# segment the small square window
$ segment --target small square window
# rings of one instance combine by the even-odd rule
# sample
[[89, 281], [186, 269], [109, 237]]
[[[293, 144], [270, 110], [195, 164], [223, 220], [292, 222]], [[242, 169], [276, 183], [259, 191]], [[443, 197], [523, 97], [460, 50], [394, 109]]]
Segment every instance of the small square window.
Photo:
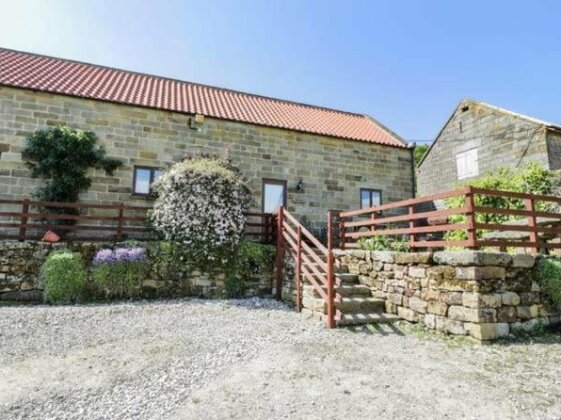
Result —
[[478, 157], [477, 148], [456, 154], [457, 175], [457, 179], [463, 179], [477, 176], [479, 175], [478, 164]]
[[162, 170], [158, 168], [148, 167], [134, 167], [133, 188], [133, 193], [139, 195], [153, 195], [154, 193], [152, 185], [162, 174]]
[[360, 208], [364, 209], [372, 207], [381, 205], [381, 190], [365, 188], [360, 188]]

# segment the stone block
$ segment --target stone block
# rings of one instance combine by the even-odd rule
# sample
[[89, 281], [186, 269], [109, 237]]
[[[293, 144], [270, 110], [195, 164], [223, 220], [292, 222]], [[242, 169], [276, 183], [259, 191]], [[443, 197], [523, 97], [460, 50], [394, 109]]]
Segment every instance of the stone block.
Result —
[[523, 319], [530, 319], [537, 318], [539, 315], [539, 306], [537, 305], [532, 305], [530, 306], [520, 306], [516, 307], [517, 313], [518, 318]]
[[400, 264], [430, 264], [432, 261], [432, 252], [422, 252], [416, 253], [400, 252], [394, 254], [393, 258], [394, 258], [395, 263]]
[[549, 324], [549, 319], [546, 317], [542, 318], [536, 318], [525, 321], [518, 322], [511, 324], [511, 331], [515, 332], [516, 330], [531, 331], [541, 327]]
[[506, 271], [504, 267], [492, 266], [477, 266], [473, 267], [456, 267], [456, 279], [471, 280], [477, 280], [475, 281], [491, 279], [492, 280], [504, 280]]
[[475, 323], [496, 322], [496, 310], [492, 308], [480, 308], [480, 309], [454, 305], [448, 308], [448, 317], [451, 319]]
[[421, 299], [428, 301], [436, 301], [440, 300], [441, 294], [441, 292], [437, 290], [426, 289], [422, 289], [421, 292]]
[[440, 301], [448, 305], [462, 305], [462, 293], [460, 292], [444, 292], [442, 293], [441, 294]]
[[416, 266], [414, 266], [409, 267], [408, 275], [414, 278], [423, 278], [426, 276], [426, 272], [425, 268], [415, 267]]
[[431, 329], [435, 329], [436, 327], [436, 316], [433, 314], [425, 314], [424, 319], [424, 324], [427, 328]]
[[524, 305], [528, 305], [539, 304], [540, 302], [540, 293], [538, 292], [524, 292], [519, 294], [520, 296], [520, 304], [524, 306]]
[[388, 313], [392, 314], [396, 314], [398, 311], [398, 306], [388, 301], [386, 301], [385, 304], [385, 311]]
[[455, 268], [450, 266], [433, 266], [426, 269], [426, 273], [427, 277], [434, 279], [440, 280], [445, 279], [451, 279], [455, 278]]
[[395, 253], [388, 251], [374, 251], [370, 253], [371, 258], [376, 261], [379, 261], [385, 263], [393, 263], [394, 261], [394, 255]]
[[499, 337], [507, 336], [509, 333], [509, 323], [482, 323], [480, 324], [471, 324], [469, 329], [470, 335], [478, 340], [484, 341], [493, 340]]
[[483, 341], [492, 340], [497, 337], [497, 333], [496, 328], [494, 323], [484, 323], [482, 324], [471, 324], [469, 330], [471, 336], [479, 340]]
[[393, 304], [398, 305], [402, 305], [403, 299], [403, 294], [391, 293], [387, 295], [387, 301]]
[[516, 321], [517, 319], [517, 314], [516, 307], [512, 306], [504, 306], [502, 307], [497, 309], [497, 321], [501, 323], [508, 322], [506, 323], [511, 323]]
[[457, 335], [466, 335], [468, 332], [465, 323], [460, 321], [442, 317], [436, 316], [436, 328], [437, 330], [446, 332], [450, 334]]
[[428, 313], [442, 316], [446, 316], [448, 308], [447, 304], [435, 301], [428, 301], [427, 310]]
[[529, 254], [513, 254], [512, 257], [512, 267], [517, 268], [532, 268], [535, 264], [535, 257]]
[[502, 305], [507, 305], [516, 306], [520, 304], [520, 297], [517, 293], [513, 292], [503, 292], [501, 295]]
[[398, 306], [397, 311], [398, 316], [408, 321], [413, 322], [418, 322], [419, 317], [418, 316], [417, 312], [409, 308], [399, 307]]
[[476, 293], [464, 292], [462, 295], [462, 304], [467, 307], [474, 308], [480, 308], [489, 307], [493, 308], [500, 307], [502, 304], [501, 295], [497, 294], [490, 294]]
[[410, 297], [408, 305], [409, 307], [417, 312], [422, 313], [426, 313], [427, 309], [427, 302], [417, 297]]
[[459, 266], [496, 266], [505, 267], [512, 263], [511, 255], [506, 253], [485, 252], [479, 251], [442, 251], [434, 253], [433, 260], [440, 265]]

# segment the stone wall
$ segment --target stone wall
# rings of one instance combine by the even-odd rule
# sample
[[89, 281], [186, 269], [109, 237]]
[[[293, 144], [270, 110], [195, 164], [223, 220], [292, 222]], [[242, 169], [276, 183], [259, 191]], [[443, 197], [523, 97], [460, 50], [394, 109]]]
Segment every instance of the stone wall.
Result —
[[547, 132], [546, 138], [547, 142], [548, 153], [549, 161], [549, 169], [553, 170], [557, 170], [561, 169], [561, 135], [557, 132]]
[[[495, 108], [471, 101], [464, 101], [456, 110], [439, 135], [430, 151], [417, 171], [417, 196], [423, 196], [454, 189], [455, 185], [466, 180], [458, 180], [456, 164], [456, 154], [477, 148], [479, 175], [500, 167], [516, 168], [530, 162], [535, 162], [546, 168], [550, 167], [546, 134], [544, 126], [511, 113], [496, 110]], [[557, 150], [558, 143], [550, 140], [550, 148]]]
[[[413, 172], [411, 149], [401, 148], [341, 139], [209, 118], [197, 130], [189, 129], [189, 115], [171, 112], [4, 87], [0, 87], [0, 198], [26, 199], [38, 184], [30, 175], [21, 158], [26, 136], [37, 130], [64, 123], [76, 128], [82, 128], [94, 131], [110, 156], [121, 159], [125, 164], [111, 178], [100, 170], [92, 171], [94, 185], [81, 197], [82, 201], [105, 203], [120, 202], [139, 205], [150, 204], [150, 199], [132, 194], [133, 166], [165, 167], [188, 154], [210, 153], [231, 159], [247, 178], [255, 199], [254, 210], [261, 211], [262, 178], [282, 179], [288, 182], [288, 209], [300, 218], [304, 217], [313, 225], [325, 224], [327, 209], [349, 210], [359, 207], [359, 192], [362, 187], [382, 190], [382, 201], [389, 202], [410, 198], [413, 194]], [[301, 178], [304, 188], [296, 192], [296, 185]]]
[[490, 253], [474, 251], [456, 251], [429, 253], [409, 253], [354, 251], [337, 251], [337, 258], [351, 273], [359, 275], [359, 281], [371, 288], [372, 295], [386, 300], [386, 311], [412, 322], [418, 322], [429, 328], [456, 335], [466, 335], [480, 341], [491, 340], [508, 334], [516, 329], [530, 329], [540, 323], [547, 324], [560, 322], [560, 314], [552, 308], [545, 296], [541, 292], [537, 279], [536, 260], [533, 256], [524, 254]]
[[[53, 251], [67, 248], [82, 255], [90, 274], [92, 258], [96, 251], [102, 248], [113, 248], [120, 244], [86, 243], [54, 244], [32, 241], [23, 242], [11, 241], [0, 241], [0, 300], [10, 300], [37, 301], [42, 299], [42, 283], [40, 273], [41, 267], [47, 256]], [[227, 294], [225, 284], [225, 273], [217, 271], [202, 273], [191, 268], [187, 263], [178, 266], [170, 275], [163, 276], [157, 272], [154, 266], [150, 264], [149, 273], [142, 283], [142, 297], [182, 297], [193, 296], [207, 298], [224, 298]], [[245, 292], [244, 297], [265, 296], [270, 295], [273, 282], [273, 264], [265, 270], [257, 268], [254, 274], [245, 281]], [[156, 243], [146, 244], [149, 256], [151, 247]]]

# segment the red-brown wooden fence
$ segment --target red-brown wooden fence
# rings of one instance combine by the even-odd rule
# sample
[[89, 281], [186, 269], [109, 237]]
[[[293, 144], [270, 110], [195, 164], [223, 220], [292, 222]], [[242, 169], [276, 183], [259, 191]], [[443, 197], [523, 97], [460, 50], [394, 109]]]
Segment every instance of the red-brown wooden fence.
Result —
[[[561, 248], [561, 213], [550, 209], [540, 211], [536, 209], [540, 203], [561, 205], [561, 197], [540, 195], [468, 187], [458, 190], [412, 199], [389, 203], [365, 209], [340, 212], [336, 215], [339, 219], [337, 229], [329, 229], [329, 241], [339, 248], [356, 247], [358, 238], [367, 238], [379, 235], [406, 238], [411, 249], [457, 247], [465, 247], [475, 249], [483, 247], [510, 248], [525, 248], [536, 254], [542, 249]], [[524, 203], [524, 209], [518, 208], [476, 206], [476, 196], [485, 196], [519, 200]], [[463, 207], [428, 210], [426, 208], [436, 200], [443, 200], [454, 197], [463, 197]], [[527, 238], [517, 239], [508, 238], [492, 239], [481, 237], [482, 232], [525, 232]], [[502, 223], [479, 223], [482, 214], [493, 215], [513, 216], [519, 220]], [[445, 232], [465, 231], [465, 239], [446, 240], [442, 237]], [[463, 221], [454, 223], [448, 218], [454, 215], [464, 215]]]
[[[28, 199], [18, 200], [0, 199], [0, 239], [31, 240], [40, 240], [46, 231], [50, 229], [60, 234], [65, 240], [80, 241], [120, 241], [126, 239], [151, 239], [155, 237], [146, 224], [147, 218], [147, 212], [152, 208], [148, 207], [114, 204], [66, 203], [34, 201]], [[251, 240], [269, 243], [273, 242], [274, 228], [271, 213], [246, 213], [247, 219], [244, 237]], [[50, 210], [75, 208], [77, 214], [56, 214]]]

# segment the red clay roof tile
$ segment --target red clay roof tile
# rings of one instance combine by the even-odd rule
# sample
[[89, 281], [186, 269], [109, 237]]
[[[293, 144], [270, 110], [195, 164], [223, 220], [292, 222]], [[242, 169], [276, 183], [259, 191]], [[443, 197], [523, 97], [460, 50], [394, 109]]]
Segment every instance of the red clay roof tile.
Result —
[[22, 88], [125, 104], [155, 108], [191, 114], [201, 114], [211, 117], [348, 139], [401, 147], [406, 147], [405, 143], [392, 133], [367, 116], [230, 90], [106, 67], [0, 48], [0, 85]]

